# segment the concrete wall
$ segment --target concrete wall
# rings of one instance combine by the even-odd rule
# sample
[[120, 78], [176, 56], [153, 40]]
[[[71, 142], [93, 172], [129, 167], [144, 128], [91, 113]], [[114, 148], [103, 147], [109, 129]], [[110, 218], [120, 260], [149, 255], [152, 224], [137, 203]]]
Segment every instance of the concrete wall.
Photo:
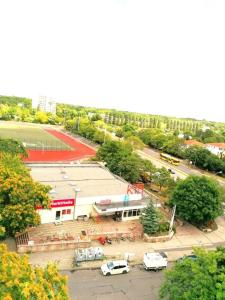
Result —
[[47, 243], [39, 244], [35, 244], [31, 246], [25, 245], [17, 245], [17, 252], [20, 253], [27, 253], [55, 251], [65, 250], [70, 249], [83, 248], [87, 248], [91, 246], [91, 242], [89, 241], [79, 241], [79, 242], [76, 240], [72, 241], [64, 241]]

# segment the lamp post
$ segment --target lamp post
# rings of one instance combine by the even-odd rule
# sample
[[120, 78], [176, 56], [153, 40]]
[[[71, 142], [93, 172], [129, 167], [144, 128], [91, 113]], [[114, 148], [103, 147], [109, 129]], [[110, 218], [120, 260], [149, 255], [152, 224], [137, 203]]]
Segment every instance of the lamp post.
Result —
[[78, 192], [80, 192], [80, 188], [74, 188], [75, 194], [74, 204], [73, 215], [73, 222], [75, 219], [75, 208], [77, 196]]

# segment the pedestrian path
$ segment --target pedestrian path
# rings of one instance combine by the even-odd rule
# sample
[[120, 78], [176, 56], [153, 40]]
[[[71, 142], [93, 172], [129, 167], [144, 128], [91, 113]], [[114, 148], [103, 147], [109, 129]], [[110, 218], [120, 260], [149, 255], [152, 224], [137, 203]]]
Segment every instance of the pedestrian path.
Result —
[[[134, 253], [134, 261], [130, 263], [141, 264], [144, 253], [150, 251], [166, 251], [168, 254], [168, 260], [173, 261], [186, 254], [191, 254], [193, 246], [198, 247], [202, 247], [210, 249], [216, 248], [217, 246], [221, 245], [225, 246], [225, 218], [220, 216], [217, 220], [218, 229], [210, 233], [204, 233], [193, 226], [189, 224], [183, 226], [179, 226], [175, 235], [170, 241], [153, 243], [149, 243], [139, 240], [132, 242], [128, 240], [117, 242], [115, 242], [111, 245], [107, 244], [103, 246], [104, 253], [107, 259], [120, 259], [124, 258], [125, 253]], [[62, 270], [71, 270], [75, 252], [74, 250], [64, 250], [64, 251], [37, 253], [30, 254], [30, 261], [32, 264], [44, 266], [50, 261], [57, 263], [59, 268]], [[94, 262], [81, 263], [81, 268], [96, 268], [101, 266], [102, 261], [98, 261]], [[102, 246], [96, 241], [91, 245], [96, 246]]]

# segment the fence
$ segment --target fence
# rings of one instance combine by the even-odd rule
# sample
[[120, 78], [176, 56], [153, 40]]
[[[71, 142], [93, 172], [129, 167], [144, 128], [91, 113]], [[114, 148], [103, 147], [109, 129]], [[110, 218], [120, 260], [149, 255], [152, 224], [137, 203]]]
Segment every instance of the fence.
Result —
[[75, 240], [63, 241], [59, 241], [43, 243], [36, 243], [34, 242], [33, 244], [29, 243], [24, 245], [21, 245], [17, 244], [17, 252], [20, 253], [26, 253], [55, 251], [66, 250], [70, 249], [87, 248], [91, 246], [91, 242], [88, 238], [87, 240], [73, 239]]
[[35, 150], [52, 151], [52, 150], [57, 151], [71, 151], [75, 150], [73, 149], [69, 146], [65, 144], [61, 143], [57, 141], [52, 141], [42, 140], [35, 143], [35, 141], [27, 141], [23, 143], [26, 148], [31, 150]]

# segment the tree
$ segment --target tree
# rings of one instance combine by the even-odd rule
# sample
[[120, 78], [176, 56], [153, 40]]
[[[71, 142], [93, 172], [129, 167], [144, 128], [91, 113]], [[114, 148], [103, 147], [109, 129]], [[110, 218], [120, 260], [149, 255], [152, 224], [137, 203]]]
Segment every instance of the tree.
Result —
[[37, 123], [45, 124], [48, 123], [48, 117], [47, 113], [46, 113], [42, 111], [37, 111], [34, 117], [34, 122]]
[[29, 264], [28, 255], [20, 256], [14, 252], [8, 252], [6, 245], [2, 244], [0, 246], [0, 268], [1, 272], [0, 281], [0, 298], [3, 300], [11, 300], [15, 299], [26, 300], [38, 300], [42, 299], [45, 300], [49, 299], [54, 300], [69, 300], [66, 284], [66, 277], [60, 274], [59, 273], [55, 265], [49, 263], [46, 268], [37, 267], [33, 267]]
[[152, 201], [151, 200], [147, 207], [143, 209], [140, 219], [140, 221], [143, 226], [144, 233], [149, 234], [149, 235], [154, 234], [158, 232], [160, 227], [160, 215], [156, 208], [154, 206]]
[[219, 248], [215, 251], [210, 251], [208, 252], [202, 249], [195, 249], [194, 254], [198, 257], [194, 260], [186, 258], [176, 263], [170, 270], [166, 272], [165, 280], [160, 290], [160, 298], [168, 300], [203, 300], [207, 299], [214, 300], [223, 300], [225, 293], [225, 248]]
[[188, 147], [185, 151], [185, 157], [189, 159], [195, 165], [203, 169], [208, 169], [206, 170], [217, 172], [222, 171], [223, 175], [225, 172], [225, 162], [221, 159], [215, 155], [210, 152], [209, 150], [196, 146], [191, 146], [193, 147]]
[[22, 175], [23, 176], [29, 176], [29, 171], [27, 167], [21, 162], [21, 158], [17, 155], [15, 155], [8, 153], [3, 153], [0, 153], [0, 169], [3, 168], [3, 173], [11, 173], [11, 172]]
[[126, 180], [132, 183], [134, 183], [138, 181], [140, 177], [140, 173], [141, 161], [140, 157], [137, 154], [133, 153], [129, 156], [123, 157], [118, 163], [115, 173], [121, 176]]
[[158, 171], [156, 172], [152, 175], [152, 179], [155, 184], [159, 186], [160, 192], [162, 188], [162, 187], [166, 187], [170, 185], [172, 185], [171, 184], [173, 180], [171, 177], [170, 172], [164, 167], [161, 168], [156, 170]]
[[217, 183], [213, 180], [207, 177], [203, 176], [190, 176], [182, 181], [178, 182], [171, 195], [169, 203], [173, 207], [176, 203], [177, 208], [176, 213], [183, 219], [195, 225], [200, 226], [205, 226], [208, 222], [212, 221], [221, 214], [221, 200], [220, 189]]
[[25, 176], [18, 174], [12, 173], [8, 174], [6, 173], [1, 173], [0, 178], [0, 213], [2, 217], [1, 225], [6, 228], [6, 232], [10, 235], [15, 235], [16, 232], [20, 232], [25, 230], [29, 226], [36, 226], [40, 224], [40, 219], [39, 215], [36, 211], [36, 206], [43, 206], [44, 208], [48, 208], [50, 204], [50, 199], [47, 193], [50, 189], [50, 186], [45, 186], [37, 182], [34, 182], [30, 176]]
[[150, 160], [142, 159], [142, 162], [140, 172], [140, 180], [144, 183], [146, 183], [151, 184], [152, 180], [153, 174], [156, 173], [157, 169]]
[[122, 159], [126, 159], [128, 157], [132, 154], [132, 149], [131, 145], [116, 141], [106, 141], [99, 149], [97, 153], [97, 157], [101, 160], [105, 162], [110, 171], [114, 172], [119, 175], [118, 167], [119, 161], [120, 163]]
[[131, 144], [133, 149], [134, 150], [142, 150], [144, 148], [144, 144], [139, 137], [135, 136], [131, 136], [127, 138], [126, 137], [126, 142]]
[[13, 154], [19, 154], [23, 156], [21, 157], [27, 157], [27, 152], [25, 148], [21, 142], [11, 139], [1, 139], [0, 137], [0, 152], [8, 153]]
[[33, 180], [25, 167], [18, 157], [8, 154], [3, 154], [0, 163], [0, 226], [4, 228], [7, 235], [15, 235], [16, 232], [24, 231], [29, 226], [36, 226], [41, 223], [39, 215], [36, 211], [36, 206], [43, 206], [44, 208], [48, 208], [50, 204], [50, 199], [48, 195], [51, 186], [46, 186], [34, 181]]

